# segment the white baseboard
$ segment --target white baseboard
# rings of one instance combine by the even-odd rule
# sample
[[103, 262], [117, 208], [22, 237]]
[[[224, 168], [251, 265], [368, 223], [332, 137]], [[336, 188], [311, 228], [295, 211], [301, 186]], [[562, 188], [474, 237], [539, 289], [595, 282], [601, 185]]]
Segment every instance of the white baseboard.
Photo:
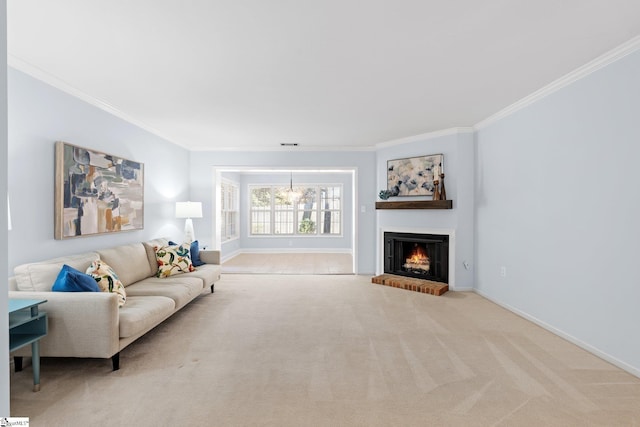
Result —
[[223, 256], [221, 256], [220, 264], [221, 262], [221, 264], [237, 256], [243, 252], [241, 250], [237, 250]]
[[640, 378], [640, 369], [626, 363], [587, 343], [582, 341], [563, 331], [544, 322], [539, 319], [509, 305], [504, 303], [489, 296], [477, 289], [473, 289], [474, 292], [500, 306], [530, 321], [556, 335], [576, 345], [602, 359], [639, 378]]

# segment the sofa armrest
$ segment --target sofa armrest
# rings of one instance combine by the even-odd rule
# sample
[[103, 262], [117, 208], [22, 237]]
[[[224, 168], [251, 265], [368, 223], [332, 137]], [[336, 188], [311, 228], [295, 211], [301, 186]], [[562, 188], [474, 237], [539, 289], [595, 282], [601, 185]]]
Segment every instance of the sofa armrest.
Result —
[[200, 253], [200, 259], [207, 264], [215, 264], [219, 265], [220, 263], [220, 251], [218, 250], [200, 250], [199, 255]]
[[[24, 299], [46, 299], [46, 303], [40, 305], [41, 310], [47, 313], [48, 321], [48, 335], [40, 340], [40, 355], [44, 357], [83, 357], [108, 358], [119, 352], [119, 312], [117, 294], [102, 292], [47, 292], [9, 291], [9, 298]], [[30, 345], [16, 351], [15, 355], [30, 355]]]

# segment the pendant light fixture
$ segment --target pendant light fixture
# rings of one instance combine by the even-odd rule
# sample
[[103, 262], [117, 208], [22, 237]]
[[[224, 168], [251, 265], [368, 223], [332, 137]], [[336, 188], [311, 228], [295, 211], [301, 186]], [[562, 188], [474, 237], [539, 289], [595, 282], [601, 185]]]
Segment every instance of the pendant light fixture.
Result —
[[295, 190], [294, 189], [292, 183], [292, 170], [290, 173], [290, 186], [288, 190], [287, 188], [287, 197], [290, 203], [295, 203], [301, 196], [300, 192]]

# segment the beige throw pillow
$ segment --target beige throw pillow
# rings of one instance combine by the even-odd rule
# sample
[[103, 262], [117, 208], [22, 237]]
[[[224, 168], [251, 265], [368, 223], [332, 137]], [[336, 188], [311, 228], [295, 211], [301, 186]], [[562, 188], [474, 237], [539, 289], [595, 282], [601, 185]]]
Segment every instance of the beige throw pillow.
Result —
[[86, 273], [92, 276], [97, 281], [98, 285], [103, 292], [112, 292], [118, 294], [118, 304], [120, 308], [125, 304], [126, 296], [125, 288], [115, 272], [110, 266], [100, 259], [96, 259], [86, 271]]
[[168, 277], [172, 275], [188, 272], [195, 271], [195, 268], [192, 263], [190, 256], [190, 244], [183, 244], [181, 245], [170, 245], [160, 246], [155, 248], [156, 256], [158, 264], [158, 268], [157, 277]]

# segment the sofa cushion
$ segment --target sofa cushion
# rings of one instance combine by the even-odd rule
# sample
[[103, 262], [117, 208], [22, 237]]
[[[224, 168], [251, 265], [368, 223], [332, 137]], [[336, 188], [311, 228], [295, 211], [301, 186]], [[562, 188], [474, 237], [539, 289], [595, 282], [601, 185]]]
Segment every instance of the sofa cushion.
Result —
[[133, 244], [123, 245], [98, 251], [100, 258], [112, 267], [117, 273], [120, 280], [125, 287], [140, 280], [151, 276], [151, 270], [145, 249], [142, 243], [135, 243]]
[[203, 283], [201, 279], [197, 277], [186, 277], [186, 274], [168, 278], [147, 278], [126, 288], [128, 296], [134, 296], [138, 297], [149, 296], [162, 296], [170, 298], [174, 300], [176, 309], [181, 308], [200, 294], [203, 288]]
[[55, 292], [100, 292], [100, 289], [95, 279], [91, 276], [83, 272], [77, 270], [65, 264], [60, 271], [53, 285], [51, 290]]
[[157, 247], [155, 249], [158, 267], [157, 277], [167, 277], [178, 274], [195, 270], [190, 257], [190, 248], [189, 244], [184, 244], [180, 245], [169, 245]]
[[148, 330], [168, 317], [174, 311], [175, 305], [174, 301], [168, 297], [158, 296], [133, 297], [129, 296], [126, 305], [119, 310], [119, 334], [120, 338], [125, 338], [137, 335]]
[[158, 269], [158, 264], [155, 251], [155, 247], [166, 246], [169, 242], [168, 238], [158, 238], [147, 242], [143, 242], [151, 270], [151, 276], [156, 276]]
[[14, 271], [17, 289], [21, 291], [50, 291], [63, 265], [66, 264], [80, 271], [85, 271], [91, 264], [95, 260], [100, 256], [95, 252], [88, 252], [82, 254], [62, 257], [40, 262], [24, 264], [15, 267]]
[[126, 303], [126, 292], [124, 287], [115, 271], [104, 261], [99, 259], [92, 262], [92, 263], [87, 270], [86, 273], [94, 278], [100, 288], [104, 292], [110, 292], [118, 294], [118, 304], [120, 308]]
[[184, 274], [188, 277], [198, 277], [202, 280], [205, 287], [209, 286], [220, 279], [221, 266], [212, 264], [203, 264], [202, 266], [198, 267], [195, 271]]

